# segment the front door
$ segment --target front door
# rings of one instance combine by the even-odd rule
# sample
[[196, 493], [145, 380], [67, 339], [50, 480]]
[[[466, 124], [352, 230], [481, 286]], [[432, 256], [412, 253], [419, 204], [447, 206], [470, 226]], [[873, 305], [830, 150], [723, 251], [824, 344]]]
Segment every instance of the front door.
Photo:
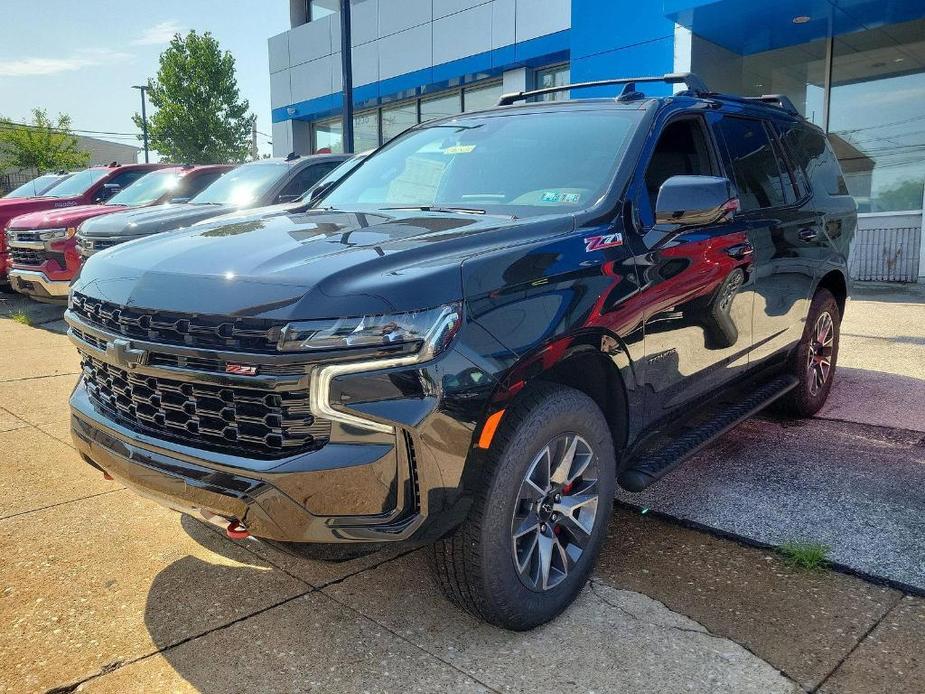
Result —
[[666, 238], [653, 229], [655, 204], [661, 184], [674, 175], [724, 175], [712, 137], [702, 115], [684, 115], [666, 123], [635, 188], [635, 200], [643, 235], [634, 241], [642, 246], [636, 255], [642, 289], [646, 294], [644, 379], [646, 386], [646, 408], [649, 421], [662, 419], [678, 408], [718, 390], [747, 369], [752, 338], [751, 326], [754, 285], [750, 239], [747, 226], [735, 220], [704, 227]]

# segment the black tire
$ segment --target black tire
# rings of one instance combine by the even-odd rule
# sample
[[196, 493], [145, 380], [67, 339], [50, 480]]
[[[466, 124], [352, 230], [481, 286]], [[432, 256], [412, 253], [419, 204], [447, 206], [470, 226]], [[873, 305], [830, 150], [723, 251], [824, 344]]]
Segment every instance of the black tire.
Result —
[[[566, 387], [544, 383], [525, 394], [506, 413], [492, 443], [484, 469], [484, 476], [467, 519], [452, 535], [437, 542], [432, 548], [432, 567], [438, 584], [452, 602], [489, 623], [512, 630], [528, 630], [555, 618], [573, 601], [588, 579], [605, 537], [613, 506], [616, 466], [612, 439], [607, 421], [594, 401], [582, 392]], [[581, 443], [586, 469], [596, 475], [597, 506], [590, 515], [591, 531], [582, 535], [582, 549], [576, 561], [557, 577], [558, 583], [542, 590], [529, 587], [514, 562], [518, 543], [512, 538], [515, 515], [526, 501], [520, 497], [528, 472], [535, 470], [540, 454], [558, 442], [568, 442], [574, 439]], [[546, 537], [557, 548], [570, 546], [574, 525], [565, 522], [564, 512], [545, 519], [559, 519], [559, 523], [543, 522], [535, 530], [537, 546], [540, 542], [540, 531], [555, 530]], [[580, 497], [569, 495], [569, 489], [594, 483], [582, 474], [561, 488], [562, 502]], [[548, 513], [550, 507], [537, 500], [535, 513]], [[581, 464], [574, 461], [572, 470], [580, 470]], [[566, 556], [564, 551], [556, 555], [560, 561]], [[538, 548], [535, 562], [542, 561]], [[584, 510], [576, 510], [579, 520]]]
[[[775, 403], [774, 409], [780, 413], [790, 416], [803, 418], [812, 416], [823, 406], [829, 394], [835, 375], [839, 342], [841, 313], [837, 302], [832, 294], [827, 289], [819, 288], [814, 296], [808, 313], [803, 335], [799, 344], [791, 356], [787, 367], [788, 371], [799, 379], [798, 385]], [[831, 320], [832, 337], [830, 346], [820, 352], [816, 333], [821, 321], [825, 320], [826, 314]], [[823, 382], [819, 383], [816, 369], [811, 361], [811, 357], [818, 357], [821, 353], [829, 360], [829, 367]]]

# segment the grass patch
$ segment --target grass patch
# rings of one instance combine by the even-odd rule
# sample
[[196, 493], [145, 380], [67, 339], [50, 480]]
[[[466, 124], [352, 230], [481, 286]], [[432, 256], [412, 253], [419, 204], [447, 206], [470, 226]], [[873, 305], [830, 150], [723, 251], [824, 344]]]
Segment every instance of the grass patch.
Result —
[[21, 309], [10, 314], [10, 318], [16, 322], [28, 326], [32, 326], [32, 321], [30, 316], [23, 311]]
[[810, 571], [818, 571], [826, 567], [829, 563], [828, 556], [830, 548], [823, 544], [811, 542], [786, 542], [779, 547], [779, 551], [790, 566]]

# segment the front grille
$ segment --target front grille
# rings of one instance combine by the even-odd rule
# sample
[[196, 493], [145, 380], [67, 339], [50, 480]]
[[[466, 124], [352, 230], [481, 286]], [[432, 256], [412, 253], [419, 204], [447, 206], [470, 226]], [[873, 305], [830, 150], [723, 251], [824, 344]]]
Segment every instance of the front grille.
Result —
[[11, 247], [10, 253], [13, 263], [20, 265], [35, 266], [40, 266], [46, 261], [46, 252], [41, 250]]
[[10, 242], [30, 242], [41, 241], [40, 234], [42, 232], [36, 231], [24, 231], [8, 230], [9, 238]]
[[155, 342], [200, 348], [267, 353], [278, 353], [277, 346], [284, 322], [261, 319], [177, 313], [120, 306], [116, 304], [91, 298], [75, 292], [71, 301], [71, 309], [86, 322], [122, 335]]
[[[237, 364], [241, 362], [230, 362], [223, 359], [188, 356], [169, 352], [149, 351], [146, 363], [152, 366], [182, 369], [190, 369], [202, 372], [221, 373], [227, 373], [226, 367], [231, 363]], [[308, 368], [306, 363], [294, 363], [270, 364], [259, 364], [257, 374], [264, 375], [284, 376], [291, 375], [297, 376], [307, 373]], [[101, 351], [106, 351], [109, 341], [74, 327], [70, 327], [71, 333], [77, 338]]]
[[273, 458], [321, 448], [330, 436], [330, 421], [315, 419], [310, 412], [308, 391], [270, 392], [248, 388], [197, 383], [149, 376], [124, 370], [81, 353], [84, 382], [91, 400], [119, 422], [137, 431], [200, 448], [238, 453], [245, 452], [256, 457]]

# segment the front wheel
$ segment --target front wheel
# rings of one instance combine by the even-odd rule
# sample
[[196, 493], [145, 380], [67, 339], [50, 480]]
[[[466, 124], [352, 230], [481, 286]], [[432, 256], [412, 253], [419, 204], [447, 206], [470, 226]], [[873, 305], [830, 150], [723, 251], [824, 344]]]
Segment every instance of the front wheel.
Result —
[[484, 477], [467, 520], [453, 535], [434, 544], [432, 564], [437, 581], [451, 600], [473, 614], [495, 625], [514, 630], [527, 630], [553, 619], [572, 602], [587, 580], [603, 542], [612, 509], [615, 484], [615, 461], [611, 433], [603, 414], [592, 399], [575, 389], [554, 385], [542, 385], [526, 395], [506, 412], [485, 464]]
[[819, 288], [812, 301], [801, 341], [791, 357], [788, 370], [799, 379], [798, 385], [777, 402], [776, 409], [784, 414], [799, 417], [810, 417], [822, 407], [828, 396], [833, 382], [838, 354], [841, 314], [837, 301], [827, 289]]

